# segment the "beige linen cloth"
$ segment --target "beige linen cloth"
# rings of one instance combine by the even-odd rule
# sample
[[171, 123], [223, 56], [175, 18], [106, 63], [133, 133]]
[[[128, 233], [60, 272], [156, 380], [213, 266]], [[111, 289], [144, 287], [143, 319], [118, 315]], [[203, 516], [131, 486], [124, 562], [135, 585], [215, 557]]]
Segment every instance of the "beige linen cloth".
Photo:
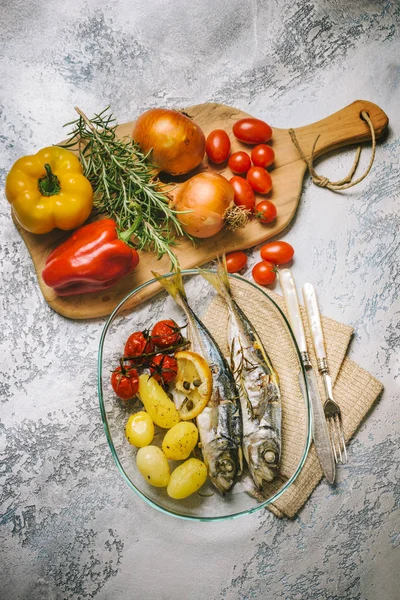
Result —
[[[282, 397], [282, 440], [281, 475], [276, 482], [270, 484], [269, 495], [279, 489], [285, 480], [292, 475], [303, 453], [306, 434], [306, 414], [297, 376], [299, 364], [292, 342], [282, 319], [276, 318], [275, 308], [260, 293], [249, 285], [238, 280], [231, 280], [233, 295], [258, 332], [279, 375]], [[351, 438], [383, 389], [382, 384], [345, 355], [353, 332], [353, 328], [322, 316], [321, 320], [325, 339], [328, 363], [334, 387], [334, 397], [341, 409], [346, 442]], [[306, 461], [299, 475], [289, 488], [275, 502], [267, 507], [277, 516], [293, 518], [305, 503], [323, 476], [314, 446], [312, 443]], [[226, 356], [228, 352], [226, 340], [227, 324], [227, 307], [220, 298], [216, 297], [212, 302], [202, 320], [212, 333]], [[306, 333], [308, 349], [321, 393], [321, 398], [324, 398], [323, 381], [318, 371], [305, 309], [301, 307], [303, 322]], [[287, 316], [284, 299], [276, 293], [268, 291], [269, 295]]]

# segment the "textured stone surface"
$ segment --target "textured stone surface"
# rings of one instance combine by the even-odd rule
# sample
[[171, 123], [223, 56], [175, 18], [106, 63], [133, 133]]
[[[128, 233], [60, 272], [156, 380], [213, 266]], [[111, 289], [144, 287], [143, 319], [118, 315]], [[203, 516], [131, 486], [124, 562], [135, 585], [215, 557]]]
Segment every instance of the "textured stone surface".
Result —
[[[384, 394], [351, 443], [349, 464], [340, 470], [335, 490], [322, 481], [295, 521], [280, 521], [266, 511], [224, 523], [200, 524], [175, 520], [147, 507], [122, 481], [109, 451], [99, 413], [96, 386], [97, 347], [104, 321], [71, 322], [52, 312], [41, 296], [29, 254], [13, 225], [4, 195], [0, 206], [2, 291], [1, 320], [1, 543], [0, 596], [6, 600], [150, 598], [156, 600], [183, 598], [224, 600], [273, 598], [320, 600], [394, 600], [398, 597], [400, 522], [398, 389], [399, 385], [398, 270], [399, 258], [399, 35], [400, 11], [398, 2], [330, 0], [250, 2], [235, 0], [172, 1], [74, 0], [70, 3], [11, 0], [2, 6], [0, 173], [2, 186], [8, 169], [17, 158], [63, 138], [62, 124], [72, 119], [75, 104], [90, 114], [110, 104], [121, 123], [151, 106], [184, 106], [213, 100], [233, 105], [281, 127], [298, 126], [320, 119], [360, 97], [381, 105], [391, 119], [390, 131], [378, 148], [375, 165], [367, 180], [347, 193], [335, 194], [312, 186], [306, 178], [298, 216], [282, 237], [297, 248], [293, 270], [299, 283], [310, 279], [317, 287], [324, 314], [356, 327], [349, 355], [385, 383]], [[353, 148], [320, 160], [317, 170], [337, 179], [343, 176], [352, 160]], [[250, 255], [248, 274], [258, 258], [257, 248]], [[361, 164], [369, 159], [365, 149]]]

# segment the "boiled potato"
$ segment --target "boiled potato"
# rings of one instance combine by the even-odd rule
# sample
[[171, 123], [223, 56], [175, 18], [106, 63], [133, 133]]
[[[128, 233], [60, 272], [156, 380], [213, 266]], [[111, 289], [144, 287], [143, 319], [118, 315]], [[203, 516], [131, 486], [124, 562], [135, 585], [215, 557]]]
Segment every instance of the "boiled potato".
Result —
[[168, 459], [177, 460], [183, 460], [188, 458], [191, 452], [196, 445], [198, 440], [198, 428], [192, 423], [183, 421], [173, 426], [165, 435], [162, 444], [162, 450]]
[[150, 416], [153, 422], [160, 427], [168, 429], [180, 421], [180, 417], [175, 405], [163, 389], [154, 378], [150, 378], [146, 373], [139, 376], [139, 396], [147, 412]]
[[156, 446], [151, 445], [138, 449], [136, 457], [136, 462], [138, 469], [145, 480], [150, 484], [156, 487], [163, 487], [167, 486], [170, 478], [170, 470], [168, 460], [160, 448]]
[[130, 416], [127, 422], [125, 430], [126, 437], [129, 443], [139, 448], [150, 445], [154, 437], [154, 424], [149, 414], [143, 411], [140, 411]]
[[167, 489], [167, 492], [170, 497], [174, 499], [184, 499], [197, 491], [205, 483], [207, 476], [207, 467], [203, 462], [195, 458], [190, 458], [175, 469], [171, 474]]

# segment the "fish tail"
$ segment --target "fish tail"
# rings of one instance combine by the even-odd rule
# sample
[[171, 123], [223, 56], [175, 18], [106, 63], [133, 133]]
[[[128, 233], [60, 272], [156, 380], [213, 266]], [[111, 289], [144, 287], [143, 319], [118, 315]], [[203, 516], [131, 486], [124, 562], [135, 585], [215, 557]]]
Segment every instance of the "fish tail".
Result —
[[154, 271], [151, 272], [160, 284], [172, 297], [180, 306], [182, 301], [182, 300], [186, 301], [186, 293], [183, 284], [181, 271], [178, 267], [173, 276], [168, 278], [162, 276], [158, 273]]
[[217, 273], [220, 280], [224, 285], [230, 296], [231, 294], [231, 290], [228, 273], [225, 253], [224, 253], [221, 259], [218, 260]]
[[163, 288], [168, 292], [185, 314], [188, 322], [188, 337], [192, 345], [193, 350], [203, 355], [204, 357], [204, 350], [201, 338], [199, 334], [199, 328], [204, 328], [204, 326], [195, 314], [189, 305], [183, 283], [181, 270], [178, 267], [174, 274], [170, 277], [167, 278], [160, 275], [154, 271], [151, 272]]
[[200, 274], [212, 285], [223, 298], [229, 302], [231, 295], [231, 291], [228, 274], [226, 266], [226, 262], [225, 255], [223, 255], [222, 259], [218, 260], [217, 273], [211, 273], [200, 268], [197, 269]]

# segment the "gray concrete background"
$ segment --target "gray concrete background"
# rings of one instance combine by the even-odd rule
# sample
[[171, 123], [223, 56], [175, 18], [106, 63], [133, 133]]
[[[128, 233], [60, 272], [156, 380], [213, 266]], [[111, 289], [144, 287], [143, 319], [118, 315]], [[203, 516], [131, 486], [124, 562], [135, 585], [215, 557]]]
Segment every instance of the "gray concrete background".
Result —
[[[267, 512], [217, 524], [184, 523], [146, 506], [123, 482], [112, 460], [101, 422], [96, 391], [97, 348], [104, 320], [73, 322], [52, 312], [40, 293], [31, 259], [10, 218], [9, 208], [3, 194], [0, 208], [2, 285], [1, 346], [1, 542], [0, 597], [5, 600], [86, 599], [106, 600], [120, 598], [167, 600], [178, 598], [228, 600], [245, 599], [396, 600], [400, 584], [398, 363], [399, 165], [399, 36], [400, 8], [398, 2], [327, 0], [292, 1], [222, 0], [184, 1], [74, 0], [70, 2], [15, 0], [2, 3], [0, 136], [1, 184], [16, 158], [64, 138], [62, 124], [74, 118], [74, 104], [91, 114], [110, 104], [121, 123], [152, 106], [178, 107], [214, 100], [238, 107], [279, 127], [299, 126], [322, 118], [359, 98], [377, 102], [390, 117], [390, 132], [379, 146], [371, 175], [355, 189], [339, 195], [312, 186], [307, 177], [296, 219], [281, 237], [296, 246], [294, 273], [299, 283], [310, 279], [317, 287], [324, 314], [356, 327], [349, 355], [385, 383], [384, 394], [351, 443], [349, 464], [340, 470], [335, 490], [322, 481], [295, 521], [279, 520]], [[352, 162], [353, 148], [320, 160], [317, 170], [335, 178], [343, 177]], [[259, 254], [250, 252], [248, 275]], [[370, 151], [364, 150], [361, 164], [366, 166]]]

